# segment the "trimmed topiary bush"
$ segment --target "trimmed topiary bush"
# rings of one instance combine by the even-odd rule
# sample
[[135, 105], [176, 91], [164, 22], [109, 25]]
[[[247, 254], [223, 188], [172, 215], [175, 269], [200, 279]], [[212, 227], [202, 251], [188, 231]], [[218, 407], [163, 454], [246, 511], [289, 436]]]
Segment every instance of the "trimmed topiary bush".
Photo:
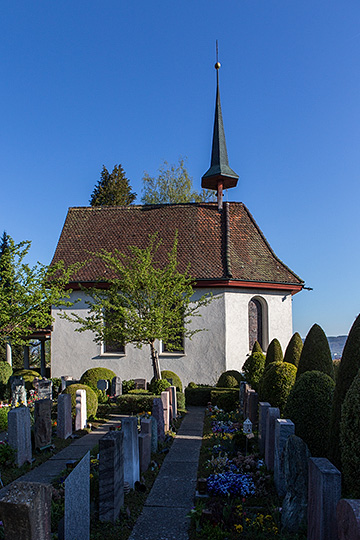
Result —
[[168, 380], [166, 379], [161, 379], [157, 380], [153, 380], [150, 384], [150, 392], [154, 395], [159, 395], [169, 387], [171, 386]]
[[65, 389], [63, 393], [70, 394], [71, 398], [72, 408], [72, 416], [75, 417], [76, 393], [77, 390], [82, 389], [86, 390], [87, 415], [88, 418], [95, 417], [97, 412], [98, 404], [98, 399], [96, 394], [90, 386], [82, 384], [72, 384]]
[[285, 352], [284, 358], [284, 362], [290, 363], [298, 367], [299, 362], [303, 346], [302, 338], [298, 332], [295, 332], [289, 342]]
[[39, 372], [29, 369], [30, 370], [24, 369], [20, 370], [18, 370], [14, 371], [13, 376], [22, 377], [24, 381], [26, 390], [30, 390], [33, 389], [33, 382], [35, 378], [42, 379], [42, 377]]
[[333, 361], [334, 373], [335, 379], [335, 383], [337, 383], [338, 376], [339, 374], [339, 370], [341, 361], [340, 359], [336, 359], [334, 360]]
[[217, 389], [219, 388], [211, 390], [210, 397], [211, 404], [220, 408], [227, 412], [234, 411], [239, 403], [239, 394], [237, 389], [232, 389], [228, 388], [224, 389]]
[[342, 470], [346, 494], [346, 498], [356, 499], [360, 499], [360, 485], [359, 481], [360, 459], [360, 370], [352, 383], [347, 393], [342, 406], [342, 410], [340, 426], [340, 443]]
[[138, 414], [144, 412], [152, 411], [154, 397], [158, 397], [159, 396], [140, 394], [125, 394], [127, 395], [118, 396], [116, 400], [120, 414]]
[[278, 339], [274, 338], [269, 345], [267, 350], [265, 362], [265, 366], [267, 366], [271, 363], [278, 362], [283, 362], [283, 354], [282, 349], [280, 343]]
[[299, 378], [305, 372], [314, 370], [324, 372], [334, 380], [334, 370], [328, 341], [324, 332], [318, 324], [314, 324], [311, 328], [306, 337], [298, 365], [297, 378]]
[[226, 388], [232, 388], [239, 387], [240, 381], [242, 380], [241, 375], [238, 371], [234, 370], [229, 370], [224, 372], [220, 375], [220, 376], [216, 385], [217, 387]]
[[334, 394], [333, 406], [331, 424], [331, 441], [330, 460], [335, 466], [340, 467], [341, 462], [339, 441], [340, 435], [340, 428], [341, 408], [347, 393], [360, 368], [360, 314], [354, 322], [347, 338], [344, 348], [339, 368]]
[[172, 380], [172, 386], [176, 386], [178, 392], [182, 392], [183, 390], [183, 386], [181, 381], [177, 374], [173, 372], [168, 370], [163, 370], [165, 371], [161, 371], [161, 378], [164, 379]]
[[292, 364], [281, 362], [273, 362], [267, 366], [259, 385], [260, 401], [269, 402], [272, 407], [279, 407], [281, 414], [286, 404], [288, 396], [295, 382], [296, 376], [296, 367]]
[[294, 422], [296, 435], [304, 440], [313, 456], [318, 457], [325, 457], [327, 454], [330, 430], [330, 423], [333, 395], [335, 384], [332, 378], [320, 371], [307, 371], [297, 380], [288, 397], [286, 406], [284, 412], [284, 416], [290, 419]]
[[113, 371], [107, 368], [99, 367], [95, 368], [91, 368], [83, 373], [80, 379], [80, 383], [89, 386], [96, 391], [98, 390], [97, 386], [97, 382], [103, 379], [109, 381], [109, 387], [112, 380], [117, 375]]
[[177, 398], [177, 409], [180, 410], [185, 410], [185, 394], [182, 392], [178, 392], [177, 390], [176, 394]]
[[262, 348], [258, 341], [256, 340], [254, 343], [252, 350], [252, 354], [258, 352], [263, 353]]
[[265, 355], [260, 352], [253, 352], [247, 359], [243, 367], [243, 372], [246, 380], [251, 386], [254, 390], [258, 391], [259, 383], [263, 375], [265, 367]]
[[195, 388], [188, 387], [185, 388], [185, 396], [186, 406], [207, 406], [211, 399], [211, 391], [215, 388], [210, 386], [208, 387], [203, 386], [199, 386]]
[[8, 386], [8, 382], [13, 372], [13, 370], [9, 363], [5, 361], [0, 361], [0, 399], [5, 399], [10, 397], [5, 395], [10, 393], [8, 391], [7, 393]]

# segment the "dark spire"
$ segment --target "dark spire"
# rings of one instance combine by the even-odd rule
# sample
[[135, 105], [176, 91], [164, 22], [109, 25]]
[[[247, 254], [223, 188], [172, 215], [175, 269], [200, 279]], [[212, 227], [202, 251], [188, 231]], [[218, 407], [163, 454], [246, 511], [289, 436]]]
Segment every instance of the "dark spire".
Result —
[[222, 116], [219, 86], [219, 73], [220, 63], [216, 62], [215, 67], [217, 75], [217, 87], [213, 138], [211, 160], [211, 165], [208, 171], [203, 175], [201, 185], [204, 188], [216, 190], [218, 193], [218, 199], [219, 209], [222, 209], [222, 190], [236, 186], [239, 177], [229, 166], [224, 129]]

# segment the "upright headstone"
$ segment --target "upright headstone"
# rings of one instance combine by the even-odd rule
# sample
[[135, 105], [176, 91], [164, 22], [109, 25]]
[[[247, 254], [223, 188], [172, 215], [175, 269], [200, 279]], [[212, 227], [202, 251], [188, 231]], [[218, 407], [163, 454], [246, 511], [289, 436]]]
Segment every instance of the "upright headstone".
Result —
[[275, 420], [280, 418], [280, 413], [279, 408], [269, 407], [267, 411], [266, 430], [265, 455], [265, 463], [268, 469], [272, 471], [274, 470], [274, 457], [275, 435]]
[[163, 441], [165, 437], [164, 415], [164, 411], [162, 402], [161, 398], [154, 398], [153, 400], [153, 404], [152, 415], [155, 419], [157, 423], [157, 428], [158, 440]]
[[121, 378], [116, 376], [116, 377], [113, 378], [111, 384], [111, 396], [117, 397], [118, 396], [122, 394], [122, 383]]
[[284, 469], [284, 451], [286, 442], [289, 436], [295, 434], [295, 425], [290, 419], [275, 419], [275, 441], [274, 464], [274, 481], [277, 492], [280, 497], [285, 497], [286, 491]]
[[168, 392], [161, 392], [161, 396], [160, 396], [162, 401], [164, 413], [164, 426], [165, 432], [169, 431], [170, 425], [170, 397]]
[[240, 410], [243, 414], [244, 412], [245, 397], [245, 393], [247, 382], [245, 381], [240, 381], [239, 396], [239, 400]]
[[68, 476], [65, 481], [65, 502], [64, 525], [64, 532], [65, 540], [90, 540], [90, 452], [87, 453]]
[[169, 426], [172, 421], [174, 417], [173, 410], [172, 402], [173, 398], [173, 395], [171, 391], [171, 387], [168, 387], [166, 390], [166, 391], [169, 395]]
[[97, 381], [97, 388], [102, 391], [106, 392], [109, 386], [109, 385], [108, 381], [104, 379], [101, 379]]
[[86, 393], [86, 389], [80, 389], [76, 391], [75, 419], [75, 431], [85, 429], [87, 424], [87, 416]]
[[61, 376], [61, 392], [63, 392], [66, 388], [68, 385], [68, 381], [72, 381], [73, 380], [72, 377], [68, 376]]
[[337, 511], [336, 509], [337, 516], [338, 534], [339, 540], [360, 540], [360, 500], [350, 499], [340, 499], [337, 505]]
[[151, 418], [151, 451], [152, 453], [156, 453], [158, 449], [158, 424], [156, 419], [153, 415]]
[[146, 389], [146, 385], [147, 385], [146, 379], [140, 378], [138, 379], [134, 379], [135, 387], [137, 389]]
[[12, 398], [11, 407], [13, 408], [22, 405], [26, 406], [27, 402], [25, 384], [23, 378], [14, 375], [11, 379], [11, 390]]
[[50, 484], [45, 484], [30, 482], [15, 481], [1, 491], [0, 506], [0, 518], [3, 523], [5, 536], [6, 539], [27, 540], [51, 540], [51, 508], [52, 488]]
[[140, 477], [139, 450], [138, 436], [137, 421], [137, 417], [128, 417], [122, 419], [122, 430], [124, 434], [123, 442], [124, 452], [124, 481], [128, 483], [132, 490], [136, 481], [139, 481]]
[[99, 440], [99, 520], [104, 521], [115, 522], [119, 516], [121, 506], [124, 504], [124, 468], [123, 439], [124, 435], [122, 431], [111, 431]]
[[251, 389], [248, 393], [248, 416], [254, 426], [258, 424], [258, 406], [259, 400], [257, 392], [256, 391]]
[[250, 385], [247, 382], [244, 387], [244, 397], [243, 412], [244, 418], [248, 418], [249, 417], [248, 402], [248, 394], [251, 389]]
[[151, 433], [143, 433], [138, 434], [139, 449], [139, 453], [140, 473], [146, 472], [149, 466], [151, 459]]
[[71, 398], [70, 394], [60, 394], [58, 398], [57, 409], [57, 436], [62, 439], [67, 439], [72, 433], [72, 428], [71, 405]]
[[46, 399], [52, 400], [52, 388], [53, 384], [51, 380], [46, 380], [48, 379], [41, 380], [41, 379], [37, 381], [37, 385], [38, 397], [39, 400]]
[[308, 540], [338, 540], [336, 517], [336, 508], [341, 496], [341, 474], [331, 462], [325, 458], [309, 458], [309, 478], [308, 501]]
[[304, 441], [295, 435], [290, 435], [286, 441], [284, 455], [284, 471], [286, 490], [286, 494], [283, 500], [281, 518], [282, 527], [286, 530], [292, 533], [296, 533], [301, 529], [305, 529], [307, 524], [308, 481], [308, 461], [311, 456], [308, 448]]
[[8, 414], [8, 437], [9, 445], [13, 447], [16, 451], [16, 458], [15, 460], [18, 467], [21, 467], [24, 463], [28, 461], [30, 462], [32, 458], [31, 439], [31, 425], [30, 412], [27, 407], [17, 407], [10, 410]]
[[170, 386], [170, 390], [171, 402], [173, 418], [175, 419], [177, 416], [177, 401], [176, 386]]
[[35, 401], [34, 409], [34, 428], [35, 448], [40, 449], [45, 447], [51, 444], [52, 427], [51, 418], [52, 401], [49, 399], [42, 399]]
[[258, 432], [259, 450], [261, 455], [264, 455], [265, 451], [266, 428], [266, 423], [267, 411], [269, 407], [271, 407], [270, 403], [266, 402], [260, 402], [259, 405], [259, 421]]

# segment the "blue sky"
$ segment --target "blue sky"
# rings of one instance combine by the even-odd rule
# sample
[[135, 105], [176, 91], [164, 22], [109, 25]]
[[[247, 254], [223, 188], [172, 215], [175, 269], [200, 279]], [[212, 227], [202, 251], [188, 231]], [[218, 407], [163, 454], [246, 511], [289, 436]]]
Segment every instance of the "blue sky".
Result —
[[221, 98], [230, 165], [241, 176], [237, 188], [228, 191], [228, 199], [245, 202], [277, 255], [315, 290], [298, 293], [293, 300], [294, 328], [304, 336], [315, 321], [330, 335], [346, 334], [359, 311], [360, 89], [360, 3], [356, 0], [190, 0], [176, 1], [82, 0], [4, 0], [0, 6], [0, 95], [1, 117], [0, 171], [1, 191], [0, 205], [1, 225], [15, 240], [32, 240], [30, 263], [50, 263], [69, 206], [86, 206], [104, 163], [108, 169], [121, 162], [134, 191], [141, 195], [143, 172], [154, 175], [164, 159], [173, 164], [184, 155], [195, 186], [199, 188], [201, 176], [209, 168], [215, 94], [215, 39], [219, 40]]

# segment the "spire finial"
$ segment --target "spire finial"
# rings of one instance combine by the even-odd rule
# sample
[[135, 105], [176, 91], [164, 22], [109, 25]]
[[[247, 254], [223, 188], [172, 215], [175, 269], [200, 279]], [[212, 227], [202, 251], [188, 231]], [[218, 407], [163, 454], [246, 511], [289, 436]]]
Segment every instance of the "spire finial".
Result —
[[221, 65], [221, 64], [218, 60], [218, 40], [216, 40], [216, 58], [215, 69], [218, 70], [220, 69]]

